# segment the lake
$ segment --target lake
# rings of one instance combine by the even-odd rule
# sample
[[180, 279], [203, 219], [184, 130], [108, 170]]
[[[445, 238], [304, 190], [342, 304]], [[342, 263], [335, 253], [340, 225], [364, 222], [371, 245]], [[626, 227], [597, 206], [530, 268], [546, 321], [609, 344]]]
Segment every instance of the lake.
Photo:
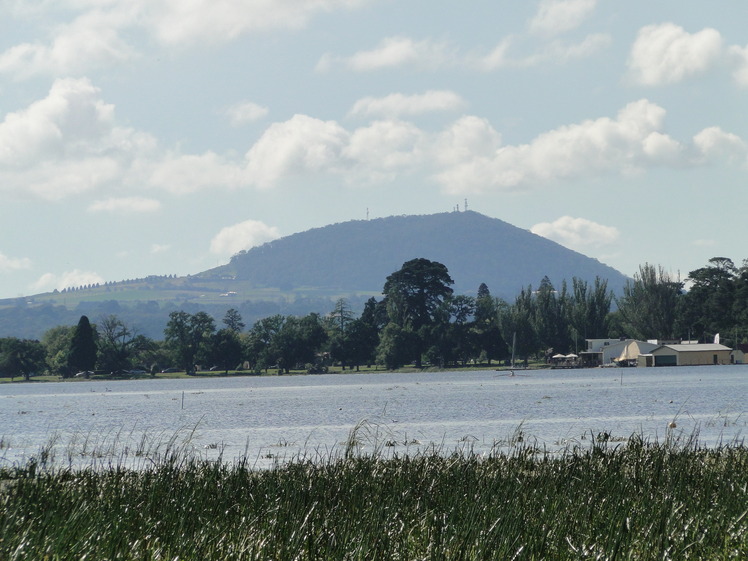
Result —
[[302, 454], [325, 457], [342, 452], [353, 427], [360, 450], [399, 454], [436, 448], [444, 453], [469, 447], [480, 454], [528, 441], [555, 452], [574, 445], [588, 446], [593, 436], [606, 432], [615, 443], [636, 433], [654, 439], [697, 434], [705, 447], [744, 438], [748, 417], [748, 365], [678, 368], [615, 368], [572, 370], [516, 370], [514, 377], [505, 371], [349, 374], [173, 379], [52, 383], [0, 384], [0, 466], [27, 461], [46, 447], [58, 462], [83, 463], [120, 461], [124, 454], [132, 459], [164, 450], [170, 443], [196, 450], [204, 457], [232, 461], [246, 456], [251, 465], [262, 467]]

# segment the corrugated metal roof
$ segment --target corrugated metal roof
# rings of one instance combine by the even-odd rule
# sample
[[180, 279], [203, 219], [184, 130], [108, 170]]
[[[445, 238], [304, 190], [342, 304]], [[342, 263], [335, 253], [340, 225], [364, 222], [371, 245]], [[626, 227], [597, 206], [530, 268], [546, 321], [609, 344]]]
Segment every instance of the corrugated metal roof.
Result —
[[710, 344], [678, 344], [664, 345], [659, 348], [668, 348], [680, 352], [703, 352], [726, 351], [731, 351], [731, 348], [720, 344], [708, 343]]

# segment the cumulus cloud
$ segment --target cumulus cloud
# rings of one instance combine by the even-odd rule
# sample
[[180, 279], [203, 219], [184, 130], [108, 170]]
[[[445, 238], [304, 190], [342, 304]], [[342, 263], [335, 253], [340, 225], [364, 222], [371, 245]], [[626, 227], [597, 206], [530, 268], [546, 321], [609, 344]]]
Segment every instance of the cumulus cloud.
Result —
[[719, 62], [723, 53], [723, 42], [720, 33], [714, 29], [708, 28], [693, 34], [689, 33], [679, 26], [672, 23], [646, 26], [640, 30], [631, 50], [628, 61], [629, 71], [635, 82], [648, 86], [657, 86], [677, 83], [707, 71]]
[[328, 54], [322, 56], [317, 65], [317, 71], [327, 71], [336, 66], [341, 66], [358, 72], [371, 71], [389, 68], [412, 67], [425, 70], [442, 69], [447, 66], [455, 66], [471, 68], [483, 72], [489, 72], [504, 68], [516, 68], [529, 67], [550, 63], [566, 63], [572, 60], [589, 57], [610, 45], [612, 40], [609, 34], [590, 34], [578, 43], [556, 40], [541, 44], [536, 51], [529, 54], [519, 54], [512, 52], [518, 38], [514, 36], [505, 37], [485, 55], [474, 52], [465, 54], [443, 42], [439, 42], [428, 39], [419, 41], [406, 37], [391, 37], [383, 39], [378, 46], [373, 49], [356, 53], [348, 57], [335, 56]]
[[247, 33], [275, 29], [298, 29], [306, 26], [310, 19], [320, 13], [343, 9], [352, 9], [364, 4], [365, 0], [266, 0], [249, 2], [245, 0], [192, 0], [188, 2], [172, 0], [138, 0], [142, 23], [162, 42], [168, 44], [194, 43], [198, 41], [221, 42], [234, 39]]
[[[16, 79], [24, 79], [42, 73], [58, 76], [83, 74], [90, 69], [127, 61], [139, 56], [132, 38], [145, 34], [167, 47], [207, 43], [223, 43], [249, 33], [277, 29], [298, 29], [304, 27], [317, 14], [336, 10], [353, 9], [363, 4], [368, 0], [277, 0], [273, 1], [217, 0], [192, 0], [188, 2], [169, 0], [113, 0], [80, 2], [76, 0], [58, 2], [73, 15], [72, 20], [62, 25], [49, 26], [52, 30], [47, 42], [25, 43], [14, 46], [0, 54], [0, 73], [12, 74]], [[44, 11], [28, 4], [20, 5], [10, 12], [17, 18], [43, 21]]]
[[7, 114], [0, 126], [0, 165], [20, 167], [45, 159], [51, 155], [70, 155], [86, 139], [99, 138], [112, 128], [113, 120], [113, 106], [105, 103], [99, 98], [100, 92], [88, 79], [62, 79], [54, 82], [46, 98], [32, 103], [27, 109]]
[[618, 241], [620, 234], [617, 228], [603, 225], [584, 218], [576, 218], [569, 216], [563, 216], [552, 222], [538, 223], [530, 229], [533, 233], [552, 240], [572, 249], [598, 248], [608, 246]]
[[222, 229], [212, 240], [210, 246], [211, 253], [223, 256], [230, 256], [237, 253], [276, 239], [280, 237], [280, 231], [275, 227], [271, 227], [260, 221], [252, 220], [248, 220]]
[[340, 154], [351, 162], [353, 174], [352, 180], [368, 182], [391, 180], [398, 173], [409, 173], [419, 167], [423, 153], [421, 144], [427, 135], [412, 123], [393, 120], [374, 122], [369, 126], [356, 129], [350, 136], [348, 144]]
[[262, 189], [272, 187], [280, 178], [306, 172], [310, 173], [328, 171], [333, 171], [339, 161], [341, 151], [348, 141], [349, 133], [335, 121], [324, 121], [303, 115], [295, 115], [288, 121], [272, 124], [246, 154], [248, 180]]
[[700, 153], [709, 162], [724, 161], [740, 165], [744, 165], [748, 164], [748, 144], [738, 136], [732, 133], [728, 133], [717, 127], [710, 127], [703, 130], [694, 136], [694, 144]]
[[533, 52], [529, 54], [519, 55], [512, 53], [512, 46], [515, 41], [512, 37], [505, 38], [487, 55], [467, 57], [466, 63], [484, 72], [488, 72], [505, 68], [528, 68], [551, 63], [564, 64], [576, 59], [587, 58], [610, 46], [612, 39], [608, 34], [597, 33], [586, 36], [582, 41], [576, 43], [560, 40], [555, 40], [542, 44]]
[[100, 91], [86, 78], [56, 80], [45, 98], [32, 103], [27, 108], [6, 114], [0, 125], [0, 189], [27, 190], [49, 200], [58, 200], [68, 196], [96, 189], [122, 177], [140, 156], [151, 157], [155, 142], [149, 135], [115, 126], [114, 107], [101, 99]]
[[532, 19], [529, 24], [530, 31], [539, 35], [550, 36], [567, 32], [576, 28], [593, 12], [598, 0], [541, 0], [537, 13]]
[[407, 115], [415, 115], [439, 111], [452, 111], [460, 109], [466, 105], [462, 97], [454, 92], [446, 90], [431, 90], [423, 94], [407, 95], [396, 93], [381, 98], [368, 97], [357, 100], [348, 114], [356, 116], [370, 116], [399, 117]]
[[226, 110], [226, 114], [229, 119], [232, 126], [239, 127], [256, 121], [266, 116], [269, 112], [268, 108], [250, 101], [243, 101], [245, 102], [238, 103], [230, 107]]
[[84, 73], [89, 69], [126, 61], [136, 57], [135, 50], [120, 37], [120, 28], [133, 22], [131, 13], [115, 8], [110, 11], [94, 10], [85, 13], [68, 24], [56, 28], [56, 34], [48, 44], [40, 43], [23, 43], [12, 47], [0, 54], [0, 73], [12, 74], [16, 79], [24, 79], [39, 74], [49, 74], [59, 76]]
[[665, 110], [647, 100], [641, 100], [629, 104], [619, 112], [616, 119], [605, 117], [565, 126], [543, 133], [528, 144], [498, 147], [491, 155], [482, 154], [475, 156], [466, 152], [464, 160], [454, 161], [444, 170], [436, 174], [436, 178], [448, 192], [477, 192], [494, 189], [512, 189], [555, 180], [612, 173], [629, 173], [641, 170], [646, 166], [671, 164], [681, 149], [680, 145], [661, 131], [664, 124]]
[[106, 282], [98, 273], [75, 269], [58, 275], [51, 273], [47, 273], [41, 276], [31, 287], [34, 292], [44, 292], [56, 289], [61, 290], [68, 288], [74, 288], [91, 284], [100, 284]]
[[161, 203], [157, 200], [140, 197], [125, 197], [121, 198], [111, 198], [103, 200], [95, 201], [89, 205], [88, 210], [92, 212], [134, 213], [150, 213], [158, 211], [161, 207]]
[[164, 253], [170, 250], [171, 249], [171, 245], [167, 244], [152, 244], [150, 251], [151, 254], [157, 254]]
[[15, 258], [9, 257], [4, 254], [0, 251], [0, 272], [9, 272], [18, 270], [27, 269], [31, 267], [31, 263], [30, 259], [26, 258]]
[[240, 166], [213, 152], [208, 152], [199, 155], [185, 154], [168, 154], [161, 160], [152, 164], [152, 171], [148, 179], [149, 184], [176, 194], [185, 194], [212, 187], [235, 188], [245, 185], [244, 172]]
[[435, 68], [454, 63], [454, 57], [449, 47], [446, 43], [434, 41], [428, 39], [419, 41], [407, 37], [397, 36], [384, 38], [375, 49], [357, 52], [349, 57], [337, 57], [329, 54], [323, 55], [317, 65], [317, 71], [326, 71], [337, 65], [341, 65], [355, 71], [359, 72], [407, 66], [422, 68]]
[[742, 87], [748, 87], [748, 47], [732, 46], [729, 50], [729, 54], [732, 59], [734, 68], [733, 75], [734, 80]]

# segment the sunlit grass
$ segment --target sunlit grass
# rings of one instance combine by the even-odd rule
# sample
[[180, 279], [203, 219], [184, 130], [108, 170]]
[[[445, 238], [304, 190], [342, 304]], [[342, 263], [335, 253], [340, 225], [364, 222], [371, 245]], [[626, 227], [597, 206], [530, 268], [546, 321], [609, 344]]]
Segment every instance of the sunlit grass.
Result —
[[348, 441], [336, 453], [307, 452], [291, 461], [259, 471], [248, 459], [208, 461], [189, 447], [189, 437], [179, 436], [159, 442], [144, 436], [127, 454], [138, 461], [96, 461], [95, 444], [78, 443], [91, 454], [91, 463], [81, 468], [40, 453], [22, 464], [0, 468], [0, 559], [244, 560], [417, 559], [743, 559], [748, 558], [748, 449], [739, 441], [712, 448], [700, 448], [695, 438], [649, 441], [635, 434], [625, 444], [593, 441], [588, 446], [551, 454], [526, 441], [516, 440], [509, 451], [496, 450], [480, 457], [469, 450], [441, 455], [438, 450], [405, 455], [388, 448], [386, 439], [376, 446], [363, 446], [379, 428], [363, 422], [352, 430]]

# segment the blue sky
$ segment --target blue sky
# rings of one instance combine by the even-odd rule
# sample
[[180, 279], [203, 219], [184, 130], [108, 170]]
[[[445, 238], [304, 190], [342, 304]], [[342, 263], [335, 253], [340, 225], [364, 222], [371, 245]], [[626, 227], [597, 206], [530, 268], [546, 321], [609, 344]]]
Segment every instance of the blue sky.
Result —
[[227, 262], [232, 254], [281, 236], [342, 221], [406, 214], [427, 214], [468, 208], [542, 235], [632, 275], [642, 263], [654, 263], [683, 278], [715, 256], [731, 257], [738, 265], [746, 258], [748, 165], [748, 3], [742, 0], [720, 2], [575, 0], [437, 2], [417, 0], [6, 0], [0, 4], [0, 299], [72, 286], [162, 274], [189, 275]]

